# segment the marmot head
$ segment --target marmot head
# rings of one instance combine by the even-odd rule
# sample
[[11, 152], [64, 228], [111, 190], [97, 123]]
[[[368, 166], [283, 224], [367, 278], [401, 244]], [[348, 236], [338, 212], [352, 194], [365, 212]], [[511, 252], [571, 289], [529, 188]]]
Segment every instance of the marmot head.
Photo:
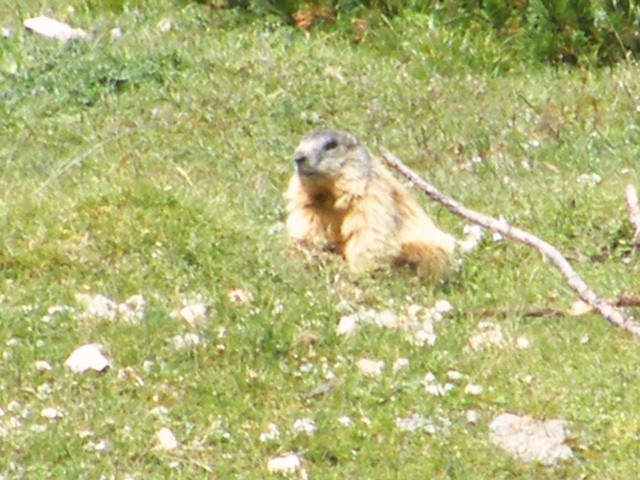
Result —
[[357, 173], [366, 175], [370, 168], [371, 161], [368, 153], [357, 138], [347, 133], [327, 130], [319, 130], [306, 135], [301, 141], [295, 152], [294, 157], [297, 172], [301, 177], [321, 179], [336, 179], [348, 173], [352, 174]]

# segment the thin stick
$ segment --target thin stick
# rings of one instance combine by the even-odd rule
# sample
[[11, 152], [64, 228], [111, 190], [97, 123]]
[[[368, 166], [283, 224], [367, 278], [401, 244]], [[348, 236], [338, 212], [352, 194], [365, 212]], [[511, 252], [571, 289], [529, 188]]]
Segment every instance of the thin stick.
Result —
[[403, 162], [383, 147], [381, 151], [383, 158], [388, 165], [397, 171], [423, 193], [433, 200], [445, 206], [449, 211], [458, 216], [483, 227], [499, 233], [506, 237], [536, 249], [548, 258], [560, 271], [567, 281], [571, 289], [585, 302], [590, 305], [596, 310], [611, 324], [631, 334], [636, 337], [640, 338], [640, 325], [631, 317], [625, 315], [613, 306], [602, 299], [592, 290], [554, 246], [529, 233], [512, 226], [505, 221], [500, 221], [469, 209], [439, 191], [406, 166]]
[[640, 239], [640, 209], [638, 205], [638, 195], [636, 189], [632, 184], [626, 185], [625, 194], [627, 210], [629, 216], [630, 222], [634, 230], [633, 242], [637, 244]]

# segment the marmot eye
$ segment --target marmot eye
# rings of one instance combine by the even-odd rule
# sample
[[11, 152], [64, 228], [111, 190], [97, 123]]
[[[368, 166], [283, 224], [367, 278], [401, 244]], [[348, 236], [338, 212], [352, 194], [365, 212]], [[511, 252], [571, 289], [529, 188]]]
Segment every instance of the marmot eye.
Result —
[[331, 139], [324, 144], [323, 149], [326, 151], [335, 149], [338, 145], [338, 144], [337, 140], [333, 139]]

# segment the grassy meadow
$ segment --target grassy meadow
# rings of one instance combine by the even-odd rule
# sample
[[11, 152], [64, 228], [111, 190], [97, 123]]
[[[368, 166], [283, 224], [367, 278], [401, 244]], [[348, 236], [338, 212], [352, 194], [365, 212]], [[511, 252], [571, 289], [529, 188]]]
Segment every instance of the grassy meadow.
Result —
[[[0, 39], [0, 453], [0, 478], [146, 478], [267, 479], [269, 458], [296, 451], [310, 479], [557, 479], [627, 479], [640, 477], [640, 343], [595, 315], [533, 318], [526, 313], [546, 308], [567, 310], [576, 298], [553, 267], [531, 248], [485, 237], [447, 284], [433, 286], [393, 269], [355, 278], [337, 257], [308, 258], [286, 245], [282, 194], [293, 169], [291, 156], [301, 136], [317, 128], [343, 129], [359, 136], [374, 154], [384, 145], [435, 185], [469, 207], [510, 222], [555, 244], [596, 291], [605, 297], [638, 292], [640, 267], [624, 205], [624, 185], [640, 185], [637, 163], [640, 152], [640, 68], [633, 60], [602, 69], [541, 65], [515, 53], [490, 35], [452, 32], [416, 14], [390, 20], [357, 42], [333, 29], [300, 32], [270, 14], [248, 18], [241, 13], [164, 0], [109, 10], [89, 1], [0, 1], [0, 27], [12, 31]], [[495, 415], [505, 412], [568, 420], [573, 458], [551, 466], [519, 462], [498, 450], [489, 440], [488, 425]], [[453, 314], [438, 324], [436, 345], [416, 346], [400, 331], [364, 326], [348, 339], [335, 332], [340, 317], [363, 308], [400, 312], [412, 305], [430, 306], [443, 299], [455, 306]], [[118, 303], [140, 293], [147, 302], [141, 322], [101, 321], [85, 317], [77, 293], [101, 294]], [[43, 14], [88, 30], [87, 40], [64, 44], [23, 32], [22, 21]], [[85, 343], [102, 343], [113, 365], [104, 375], [73, 375], [64, 365], [72, 350]], [[500, 325], [506, 344], [475, 350], [468, 343], [483, 320]], [[420, 196], [427, 210], [442, 228], [462, 239], [464, 222]], [[427, 393], [423, 380], [430, 371], [443, 384], [452, 369], [466, 376], [442, 397]], [[208, 306], [206, 317], [193, 325], [171, 313], [195, 301]], [[416, 414], [437, 423], [435, 431], [403, 431], [395, 422]], [[381, 376], [370, 379], [356, 368], [362, 357], [385, 362]], [[172, 430], [181, 448], [162, 450], [155, 435], [162, 426]], [[200, 345], [176, 349], [174, 336], [197, 333]], [[311, 436], [296, 430], [294, 422], [311, 418], [318, 429]], [[466, 382], [483, 386], [479, 395], [464, 393]], [[228, 293], [239, 288], [248, 298], [238, 302]], [[409, 366], [394, 373], [391, 367], [401, 357]], [[271, 423], [280, 434], [260, 439]], [[516, 338], [527, 338], [529, 348], [515, 348]], [[467, 422], [469, 409], [478, 413], [478, 423]]]

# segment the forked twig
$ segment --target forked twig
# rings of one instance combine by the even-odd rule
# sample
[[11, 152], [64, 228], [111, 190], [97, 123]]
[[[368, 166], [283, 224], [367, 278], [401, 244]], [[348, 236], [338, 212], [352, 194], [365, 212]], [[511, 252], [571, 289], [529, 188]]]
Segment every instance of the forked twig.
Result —
[[469, 209], [442, 193], [419, 176], [388, 150], [381, 148], [382, 157], [389, 166], [397, 171], [428, 197], [446, 207], [452, 213], [482, 227], [489, 229], [515, 241], [522, 243], [536, 249], [548, 258], [559, 270], [565, 278], [571, 289], [585, 302], [590, 305], [604, 317], [611, 324], [631, 334], [636, 337], [640, 338], [640, 325], [632, 317], [625, 315], [613, 306], [601, 298], [592, 290], [555, 247], [543, 240], [527, 232], [510, 225], [505, 221], [500, 221]]
[[640, 240], [640, 209], [638, 205], [638, 195], [634, 185], [628, 184], [625, 189], [625, 194], [627, 210], [629, 216], [630, 222], [632, 226], [634, 231], [633, 240], [634, 243], [638, 243]]

